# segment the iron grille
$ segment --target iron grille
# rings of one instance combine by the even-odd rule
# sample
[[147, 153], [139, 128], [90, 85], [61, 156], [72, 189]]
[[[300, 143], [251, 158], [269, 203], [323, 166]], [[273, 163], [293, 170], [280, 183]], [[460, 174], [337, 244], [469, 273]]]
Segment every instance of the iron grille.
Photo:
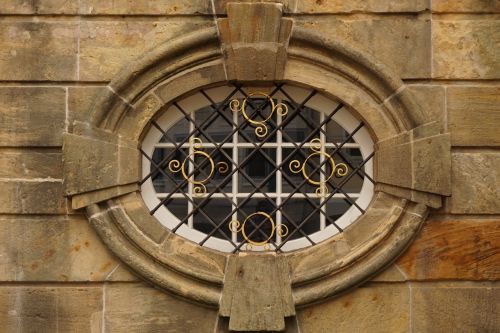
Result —
[[206, 106], [190, 111], [178, 100], [171, 105], [180, 116], [174, 125], [163, 126], [156, 121], [152, 121], [152, 129], [161, 133], [161, 138], [150, 153], [140, 150], [150, 166], [140, 184], [151, 181], [159, 201], [149, 210], [153, 216], [162, 207], [166, 208], [179, 220], [169, 228], [175, 233], [184, 225], [203, 234], [195, 240], [202, 246], [213, 237], [230, 243], [232, 252], [243, 250], [262, 250], [281, 251], [287, 243], [299, 239], [309, 245], [315, 245], [313, 234], [331, 226], [342, 232], [336, 220], [353, 207], [363, 214], [364, 210], [357, 202], [356, 197], [365, 181], [374, 182], [365, 169], [365, 164], [373, 158], [373, 152], [363, 158], [358, 145], [352, 138], [365, 126], [361, 122], [349, 133], [334, 121], [334, 116], [345, 107], [340, 103], [330, 112], [319, 112], [305, 105], [319, 93], [311, 89], [305, 97], [298, 100], [278, 82], [264, 92], [233, 83], [229, 92], [222, 100], [216, 101], [204, 88], [198, 91]]

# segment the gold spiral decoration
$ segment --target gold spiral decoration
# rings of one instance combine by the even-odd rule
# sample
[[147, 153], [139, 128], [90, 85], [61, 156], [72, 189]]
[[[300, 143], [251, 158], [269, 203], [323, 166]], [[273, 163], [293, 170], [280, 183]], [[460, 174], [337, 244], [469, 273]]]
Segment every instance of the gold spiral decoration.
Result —
[[[283, 103], [275, 103], [271, 97], [265, 93], [261, 92], [250, 93], [241, 103], [238, 99], [232, 99], [229, 105], [232, 112], [241, 112], [244, 118], [255, 127], [255, 133], [257, 137], [261, 138], [265, 137], [268, 133], [268, 128], [266, 124], [268, 120], [270, 120], [275, 111], [276, 113], [284, 117], [288, 112], [288, 106]], [[265, 118], [259, 121], [254, 120], [249, 117], [246, 111], [247, 100], [254, 97], [264, 97], [270, 102], [271, 106], [271, 111], [269, 115]]]
[[[275, 233], [281, 237], [287, 236], [289, 231], [287, 226], [283, 224], [277, 225], [274, 221], [272, 217], [268, 214], [264, 212], [259, 211], [249, 215], [242, 223], [237, 220], [233, 220], [229, 223], [228, 227], [230, 231], [236, 233], [241, 232], [244, 239], [247, 242], [246, 247], [247, 250], [251, 250], [255, 246], [263, 246], [265, 250], [270, 250], [269, 242], [273, 237]], [[256, 241], [251, 239], [247, 234], [245, 228], [246, 223], [254, 216], [263, 216], [271, 225], [271, 232], [264, 241]]]
[[[348, 173], [348, 166], [344, 163], [335, 163], [335, 162], [331, 155], [323, 151], [322, 150], [323, 144], [319, 138], [316, 138], [310, 141], [310, 148], [312, 152], [302, 163], [298, 160], [292, 160], [289, 164], [289, 168], [291, 172], [296, 174], [301, 173], [308, 183], [317, 187], [315, 191], [315, 194], [320, 197], [324, 197], [328, 195], [329, 191], [327, 185], [328, 181], [335, 175], [338, 177], [345, 177]], [[308, 174], [306, 170], [306, 166], [308, 161], [315, 156], [322, 156], [327, 159], [331, 167], [331, 171], [329, 175], [323, 181], [319, 180], [315, 180]]]
[[[211, 179], [215, 171], [217, 164], [217, 171], [222, 174], [226, 173], [229, 169], [229, 165], [225, 162], [219, 162], [216, 164], [210, 155], [205, 152], [201, 150], [203, 145], [202, 139], [198, 138], [193, 138], [190, 140], [193, 150], [193, 152], [186, 157], [181, 163], [180, 161], [175, 159], [170, 161], [168, 164], [168, 168], [172, 173], [176, 173], [181, 172], [183, 178], [193, 185], [193, 196], [201, 196], [207, 193], [205, 183]], [[204, 178], [200, 180], [195, 180], [194, 176], [188, 177], [186, 169], [186, 162], [193, 158], [193, 162], [196, 156], [200, 156], [208, 160], [210, 164], [210, 171], [208, 175]]]

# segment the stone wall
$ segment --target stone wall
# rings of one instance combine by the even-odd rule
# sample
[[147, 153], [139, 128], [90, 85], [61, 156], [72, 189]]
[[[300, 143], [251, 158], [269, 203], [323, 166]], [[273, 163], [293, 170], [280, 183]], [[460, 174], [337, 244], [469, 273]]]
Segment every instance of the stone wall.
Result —
[[[211, 0], [144, 0], [1, 0], [0, 5], [0, 318], [1, 332], [214, 332], [218, 311], [200, 307], [154, 289], [136, 277], [108, 251], [81, 211], [73, 211], [63, 195], [62, 180], [62, 132], [70, 130], [74, 120], [88, 120], [91, 102], [123, 66], [146, 51], [184, 33], [215, 25]], [[500, 0], [290, 0], [284, 2], [286, 15], [294, 19], [296, 25], [320, 32], [330, 39], [339, 39], [386, 64], [408, 84], [419, 102], [452, 134], [452, 194], [442, 209], [433, 212], [415, 242], [398, 261], [376, 278], [344, 296], [300, 310], [297, 317], [300, 332], [498, 332], [500, 325], [499, 306], [500, 288], [500, 138]], [[216, 13], [223, 16], [226, 1], [213, 0]]]

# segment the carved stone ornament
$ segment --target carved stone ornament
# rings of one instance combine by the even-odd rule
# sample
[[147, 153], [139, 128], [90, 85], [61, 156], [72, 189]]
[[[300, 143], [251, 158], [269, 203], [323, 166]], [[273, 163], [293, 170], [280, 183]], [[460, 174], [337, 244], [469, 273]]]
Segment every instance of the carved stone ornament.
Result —
[[[95, 101], [90, 120], [74, 123], [73, 132], [64, 134], [64, 186], [74, 209], [85, 209], [88, 219], [110, 250], [140, 276], [161, 289], [207, 306], [218, 308], [221, 319], [233, 331], [283, 331], [289, 318], [295, 316], [295, 309], [341, 294], [369, 279], [393, 262], [409, 245], [422, 225], [430, 208], [440, 208], [443, 196], [450, 195], [450, 138], [437, 124], [430, 122], [425, 111], [415, 102], [404, 83], [381, 64], [361, 53], [336, 41], [294, 26], [291, 19], [282, 17], [282, 5], [278, 3], [238, 3], [228, 2], [227, 17], [219, 19], [216, 27], [194, 32], [159, 46], [128, 66], [108, 85], [106, 93]], [[283, 81], [314, 88], [343, 102], [369, 129], [375, 143], [375, 195], [365, 214], [343, 232], [315, 246], [283, 254], [242, 252], [238, 254], [223, 253], [199, 246], [169, 231], [146, 208], [139, 191], [140, 160], [139, 147], [150, 120], [174, 99], [200, 87], [221, 85], [230, 80], [245, 81], [260, 84], [270, 81]]]

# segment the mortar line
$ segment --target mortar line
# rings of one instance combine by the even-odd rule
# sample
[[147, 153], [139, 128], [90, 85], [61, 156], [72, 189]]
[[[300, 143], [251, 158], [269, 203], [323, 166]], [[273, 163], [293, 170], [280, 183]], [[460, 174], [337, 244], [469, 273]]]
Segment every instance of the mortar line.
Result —
[[445, 101], [444, 109], [445, 107], [444, 114], [444, 128], [445, 132], [448, 132], [448, 95], [448, 89], [445, 85], [444, 89], [445, 93], [445, 98], [444, 103]]
[[[77, 75], [76, 76], [78, 82], [80, 79], [80, 49], [81, 31], [81, 17], [78, 18], [77, 38], [77, 52], [76, 73]], [[80, 10], [80, 5], [79, 8]]]
[[105, 333], [105, 320], [106, 302], [106, 281], [103, 285], [102, 294], [102, 305], [101, 324], [101, 333]]
[[431, 64], [430, 62], [431, 72], [431, 78], [434, 78], [434, 58], [433, 39], [433, 14], [432, 10], [433, 4], [433, 0], [428, 0], [430, 1], [429, 3], [430, 9], [429, 7], [430, 13], [430, 58]]
[[[219, 45], [222, 57], [224, 54], [224, 53], [221, 41], [221, 37], [219, 27], [217, 23], [217, 17], [215, 7], [214, 0], [210, 0], [210, 2], [212, 10], [212, 15], [214, 23], [216, 28], [217, 36], [219, 41]], [[224, 63], [223, 68], [226, 80], [228, 80], [228, 76], [226, 66], [226, 61], [224, 61]]]
[[63, 88], [65, 89], [65, 131], [66, 133], [69, 132], [69, 88], [67, 87]]

